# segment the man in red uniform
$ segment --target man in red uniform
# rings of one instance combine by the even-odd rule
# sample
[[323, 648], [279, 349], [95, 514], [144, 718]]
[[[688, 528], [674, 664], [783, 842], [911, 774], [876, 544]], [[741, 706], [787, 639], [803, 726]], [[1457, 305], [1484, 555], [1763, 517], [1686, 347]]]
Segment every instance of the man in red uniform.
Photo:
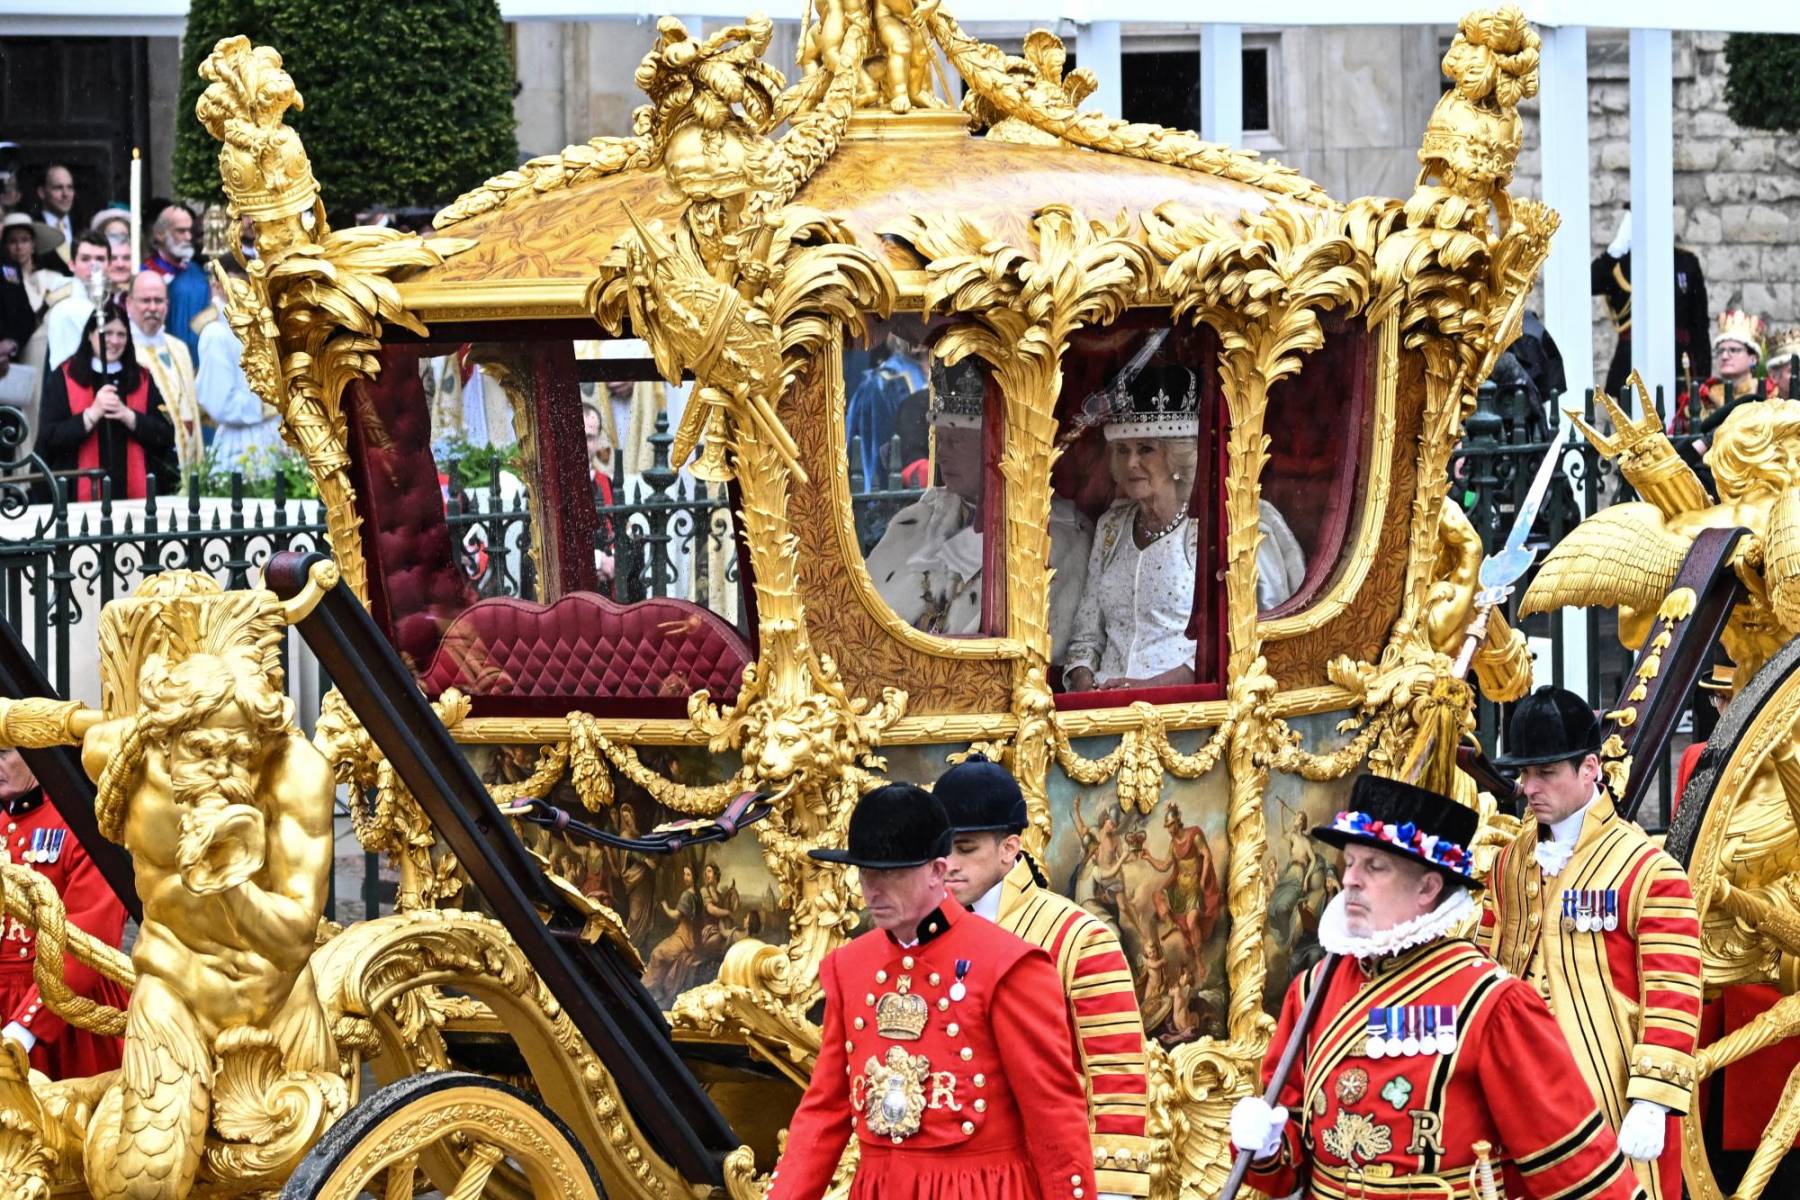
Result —
[[954, 832], [947, 881], [952, 896], [969, 910], [1051, 954], [1073, 1017], [1076, 1041], [1072, 1051], [1085, 1082], [1097, 1184], [1102, 1199], [1148, 1196], [1151, 1152], [1146, 1136], [1147, 1079], [1144, 1060], [1144, 1030], [1129, 964], [1114, 930], [1087, 910], [1050, 888], [1020, 844], [1028, 820], [1027, 806], [1017, 781], [1006, 769], [977, 753], [940, 776], [932, 790], [946, 808]]
[[[12, 863], [29, 865], [52, 882], [65, 903], [68, 922], [111, 946], [119, 946], [127, 914], [110, 887], [52, 805], [48, 803], [35, 776], [15, 749], [0, 749], [0, 803], [5, 809], [5, 847]], [[0, 1032], [27, 1048], [32, 1066], [52, 1079], [92, 1076], [119, 1067], [123, 1049], [119, 1038], [98, 1036], [70, 1026], [43, 1004], [34, 977], [36, 931], [11, 918], [5, 918], [4, 938], [0, 942]], [[64, 979], [76, 994], [123, 1010], [129, 1000], [124, 989], [66, 954]]]
[[820, 1200], [851, 1136], [858, 1136], [860, 1156], [851, 1190], [852, 1200], [1093, 1200], [1095, 1187], [1084, 1092], [1068, 1051], [1073, 1037], [1056, 970], [1046, 953], [987, 921], [972, 918], [944, 889], [951, 832], [943, 807], [931, 794], [910, 784], [891, 784], [864, 796], [850, 819], [847, 850], [813, 850], [814, 858], [858, 866], [865, 903], [876, 928], [835, 951], [820, 966], [826, 1010], [821, 1047], [809, 1086], [790, 1124], [786, 1151], [771, 1178], [768, 1200]]
[[1390, 779], [1358, 777], [1347, 809], [1312, 836], [1344, 851], [1343, 888], [1320, 919], [1319, 942], [1339, 959], [1327, 980], [1321, 964], [1293, 982], [1264, 1063], [1265, 1084], [1296, 1028], [1301, 1010], [1314, 988], [1326, 987], [1298, 1063], [1272, 1108], [1259, 1097], [1241, 1098], [1230, 1117], [1233, 1143], [1256, 1154], [1248, 1180], [1268, 1195], [1285, 1196], [1301, 1188], [1310, 1200], [1343, 1200], [1364, 1195], [1389, 1200], [1472, 1200], [1476, 1142], [1490, 1144], [1501, 1194], [1537, 1200], [1641, 1200], [1643, 1193], [1585, 1085], [1561, 1033], [1535, 989], [1502, 970], [1458, 932], [1475, 918], [1470, 844], [1478, 825], [1476, 812], [1435, 793]]

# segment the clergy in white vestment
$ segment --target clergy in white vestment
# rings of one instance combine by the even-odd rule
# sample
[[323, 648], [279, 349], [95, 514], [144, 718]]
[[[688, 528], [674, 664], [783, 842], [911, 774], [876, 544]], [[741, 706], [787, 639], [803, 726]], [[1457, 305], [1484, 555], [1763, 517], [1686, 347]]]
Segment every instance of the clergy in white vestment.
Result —
[[138, 361], [149, 373], [165, 401], [167, 412], [174, 428], [177, 465], [184, 476], [203, 467], [205, 449], [193, 362], [185, 342], [167, 332], [168, 299], [166, 283], [158, 272], [146, 269], [135, 277], [125, 302]]
[[[217, 427], [210, 451], [215, 469], [222, 473], [237, 472], [254, 481], [271, 476], [286, 453], [281, 440], [279, 415], [250, 388], [242, 366], [243, 344], [223, 314], [227, 298], [216, 274], [212, 280], [214, 304], [194, 320], [199, 333], [199, 361], [195, 383], [199, 410]], [[228, 257], [221, 267], [229, 274], [242, 278], [244, 270]]]

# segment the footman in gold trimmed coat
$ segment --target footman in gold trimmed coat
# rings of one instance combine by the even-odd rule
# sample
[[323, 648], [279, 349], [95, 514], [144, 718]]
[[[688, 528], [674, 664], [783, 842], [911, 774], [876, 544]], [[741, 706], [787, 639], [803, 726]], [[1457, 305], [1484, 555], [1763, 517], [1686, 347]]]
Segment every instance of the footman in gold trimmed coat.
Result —
[[1486, 1141], [1504, 1175], [1504, 1195], [1535, 1200], [1641, 1200], [1643, 1193], [1579, 1074], [1553, 1018], [1534, 989], [1499, 968], [1459, 932], [1475, 918], [1469, 846], [1478, 826], [1475, 812], [1431, 791], [1372, 776], [1357, 779], [1347, 808], [1312, 836], [1344, 851], [1343, 889], [1322, 915], [1319, 942], [1338, 959], [1329, 980], [1321, 980], [1324, 963], [1293, 981], [1263, 1067], [1266, 1084], [1313, 988], [1327, 988], [1298, 1062], [1274, 1107], [1255, 1096], [1239, 1100], [1230, 1118], [1233, 1144], [1256, 1155], [1248, 1181], [1272, 1197], [1300, 1191], [1313, 1200], [1475, 1200], [1475, 1144]]
[[951, 835], [943, 807], [928, 791], [897, 783], [869, 793], [851, 816], [847, 850], [813, 850], [814, 858], [856, 865], [874, 928], [826, 957], [820, 970], [826, 1005], [821, 1048], [809, 1086], [791, 1122], [785, 1152], [771, 1180], [768, 1200], [820, 1200], [851, 1136], [860, 1140], [852, 1200], [1093, 1200], [1096, 1192], [1084, 1094], [1068, 1048], [1073, 1036], [1055, 968], [1044, 951], [967, 912], [944, 890]]
[[1029, 819], [1022, 791], [1010, 772], [977, 753], [940, 776], [933, 789], [949, 816], [954, 834], [947, 881], [952, 895], [969, 910], [1048, 952], [1057, 967], [1075, 1026], [1074, 1058], [1085, 1082], [1097, 1182], [1102, 1197], [1143, 1197], [1149, 1194], [1150, 1145], [1145, 1135], [1147, 1095], [1143, 1025], [1128, 961], [1113, 930], [1087, 910], [1051, 889], [1019, 842]]
[[1698, 919], [1688, 880], [1680, 867], [1635, 825], [1619, 816], [1600, 782], [1601, 727], [1588, 703], [1565, 689], [1545, 686], [1519, 704], [1509, 729], [1510, 756], [1500, 762], [1521, 768], [1520, 785], [1532, 813], [1518, 837], [1500, 851], [1491, 874], [1479, 940], [1503, 967], [1534, 985], [1555, 1016], [1591, 1091], [1652, 1200], [1681, 1200], [1678, 1114], [1687, 1113], [1692, 1094], [1702, 986]]

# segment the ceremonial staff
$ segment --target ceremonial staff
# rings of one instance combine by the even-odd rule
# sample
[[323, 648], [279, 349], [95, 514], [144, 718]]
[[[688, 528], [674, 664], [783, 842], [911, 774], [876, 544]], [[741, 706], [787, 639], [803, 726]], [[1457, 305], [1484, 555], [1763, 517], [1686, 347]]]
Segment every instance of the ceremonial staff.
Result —
[[[1477, 650], [1485, 638], [1491, 612], [1509, 598], [1519, 581], [1532, 567], [1538, 552], [1525, 546], [1554, 472], [1567, 433], [1567, 422], [1559, 426], [1528, 492], [1516, 512], [1513, 526], [1501, 552], [1483, 560], [1478, 577], [1480, 586], [1465, 639], [1452, 666], [1452, 677], [1459, 680], [1465, 676]], [[1275, 1067], [1263, 1097], [1266, 1105], [1274, 1108], [1315, 1021], [1320, 1001], [1327, 991], [1341, 956], [1327, 953], [1319, 980], [1303, 1007], [1292, 1034]], [[1399, 778], [1415, 783], [1434, 757], [1441, 722], [1430, 721], [1420, 730], [1403, 765]], [[1254, 1149], [1239, 1149], [1219, 1200], [1235, 1200], [1253, 1159]]]

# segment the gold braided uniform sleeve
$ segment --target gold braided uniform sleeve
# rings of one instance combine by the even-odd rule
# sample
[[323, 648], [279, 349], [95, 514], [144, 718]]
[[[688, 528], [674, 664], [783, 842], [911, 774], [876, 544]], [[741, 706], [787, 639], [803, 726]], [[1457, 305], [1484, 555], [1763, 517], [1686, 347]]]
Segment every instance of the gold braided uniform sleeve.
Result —
[[1149, 1143], [1146, 1136], [1147, 1090], [1143, 1025], [1129, 966], [1116, 935], [1103, 923], [1081, 909], [1072, 909], [1062, 937], [1068, 949], [1057, 957], [1072, 1010], [1081, 1069], [1087, 1087], [1096, 1173], [1096, 1189], [1102, 1193], [1144, 1198], [1149, 1193]]
[[1695, 1079], [1695, 1051], [1702, 1000], [1701, 959], [1697, 913], [1687, 876], [1667, 853], [1654, 851], [1636, 888], [1635, 930], [1641, 1023], [1631, 1057], [1626, 1099], [1653, 1101], [1679, 1114], [1688, 1111]]

